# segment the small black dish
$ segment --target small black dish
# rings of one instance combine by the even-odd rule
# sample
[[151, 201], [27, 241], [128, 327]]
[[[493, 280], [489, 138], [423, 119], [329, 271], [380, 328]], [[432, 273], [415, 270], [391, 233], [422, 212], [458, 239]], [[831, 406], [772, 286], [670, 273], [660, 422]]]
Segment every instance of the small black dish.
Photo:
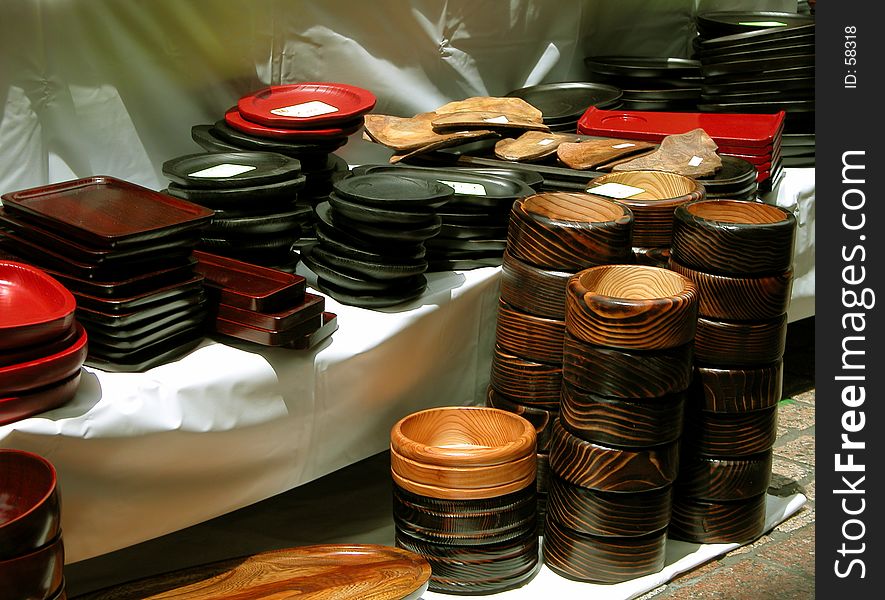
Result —
[[362, 278], [387, 281], [411, 277], [424, 273], [427, 268], [427, 261], [423, 259], [418, 259], [411, 261], [400, 261], [393, 263], [377, 261], [366, 261], [338, 255], [319, 245], [303, 249], [301, 254], [306, 254], [314, 259], [339, 271]]
[[208, 152], [237, 152], [242, 151], [246, 148], [234, 144], [223, 139], [215, 135], [212, 125], [204, 124], [192, 126], [191, 131], [192, 140], [199, 146]]
[[585, 58], [584, 62], [587, 69], [598, 74], [637, 78], [653, 78], [676, 79], [687, 77], [696, 77], [700, 75], [698, 62], [688, 59], [668, 57], [610, 56], [593, 56]]
[[794, 13], [765, 11], [711, 11], [697, 14], [697, 26], [699, 34], [706, 38], [714, 38], [744, 33], [749, 33], [761, 31], [770, 32], [788, 32], [792, 28], [802, 26], [813, 25], [815, 21], [812, 16]]
[[302, 263], [320, 278], [344, 291], [358, 295], [369, 294], [383, 294], [392, 289], [413, 289], [425, 281], [423, 274], [394, 280], [380, 280], [363, 277], [343, 271], [327, 263], [312, 252], [313, 248], [308, 247], [302, 251], [301, 258]]
[[414, 281], [419, 282], [414, 288], [410, 288], [388, 290], [383, 293], [371, 294], [365, 294], [353, 293], [319, 277], [316, 286], [324, 293], [343, 304], [364, 308], [385, 308], [405, 303], [419, 298], [426, 289], [426, 280], [423, 275]]
[[238, 188], [263, 185], [296, 179], [301, 173], [301, 164], [299, 160], [279, 153], [253, 151], [188, 154], [168, 160], [162, 164], [162, 173], [172, 181], [188, 188]]
[[589, 107], [607, 108], [613, 106], [621, 98], [621, 90], [616, 87], [604, 84], [588, 82], [558, 82], [531, 86], [517, 89], [510, 92], [505, 96], [521, 98], [542, 112], [544, 124], [555, 125], [578, 120]]
[[507, 239], [445, 239], [437, 237], [425, 242], [428, 253], [438, 255], [443, 252], [448, 255], [453, 252], [468, 252], [472, 253], [481, 252], [498, 252], [503, 253], [506, 247]]
[[333, 193], [328, 195], [328, 200], [335, 214], [339, 214], [352, 221], [373, 225], [388, 226], [396, 225], [415, 226], [421, 227], [430, 224], [433, 219], [433, 210], [396, 210], [369, 204], [364, 205]]
[[328, 231], [323, 228], [317, 228], [315, 241], [321, 243], [323, 247], [339, 255], [366, 261], [389, 262], [400, 260], [410, 261], [422, 259], [426, 253], [424, 243], [416, 244], [412, 246], [398, 245], [395, 251], [379, 252], [378, 246], [367, 246], [339, 231]]
[[427, 241], [425, 244], [435, 240], [440, 241], [444, 239], [449, 240], [488, 240], [503, 239], [507, 238], [508, 228], [506, 224], [498, 226], [482, 226], [451, 224], [444, 221], [440, 233], [437, 237]]
[[405, 173], [400, 174], [386, 173], [372, 173], [364, 175], [357, 175], [343, 178], [333, 183], [334, 191], [340, 199], [349, 200], [360, 204], [380, 207], [423, 210], [425, 212], [442, 206], [451, 200], [454, 192], [450, 187], [431, 179], [410, 177]]
[[306, 180], [305, 175], [300, 175], [296, 178], [268, 184], [235, 188], [192, 188], [170, 183], [166, 190], [168, 195], [183, 199], [213, 209], [218, 208], [222, 209], [241, 208], [245, 203], [255, 207], [278, 206], [295, 200], [299, 191], [303, 188]]
[[422, 242], [438, 234], [442, 223], [439, 217], [433, 216], [431, 224], [420, 228], [383, 228], [349, 220], [339, 215], [334, 214], [330, 202], [326, 201], [315, 206], [316, 214], [320, 221], [328, 225], [333, 229], [339, 229], [353, 237], [363, 241], [368, 245], [392, 246], [398, 244], [413, 244]]
[[313, 212], [310, 207], [300, 207], [296, 209], [268, 214], [224, 217], [215, 216], [203, 231], [204, 236], [210, 238], [216, 237], [233, 239], [248, 236], [257, 236], [289, 233], [295, 235], [300, 235], [301, 225], [307, 218], [312, 218]]
[[502, 265], [503, 261], [503, 257], [492, 257], [469, 259], [446, 259], [429, 261], [428, 272], [460, 271], [488, 267], [498, 267]]

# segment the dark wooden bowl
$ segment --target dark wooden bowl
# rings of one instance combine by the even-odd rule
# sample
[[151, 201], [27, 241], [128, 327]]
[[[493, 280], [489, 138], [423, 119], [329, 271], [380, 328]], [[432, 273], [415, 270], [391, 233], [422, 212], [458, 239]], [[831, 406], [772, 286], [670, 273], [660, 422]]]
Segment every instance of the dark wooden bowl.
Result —
[[36, 550], [22, 552], [11, 558], [0, 560], [0, 590], [4, 594], [12, 594], [4, 597], [42, 600], [50, 597], [52, 593], [59, 589], [63, 581], [64, 547], [60, 532], [53, 540]]
[[620, 493], [604, 492], [574, 485], [554, 475], [550, 481], [549, 501], [547, 505], [547, 512], [561, 524], [569, 529], [582, 533], [599, 536], [633, 537], [659, 531], [669, 525], [672, 496], [672, 487], [668, 486], [655, 490], [631, 493]]
[[399, 454], [395, 449], [391, 448], [390, 453], [391, 468], [402, 477], [418, 483], [454, 489], [476, 489], [500, 486], [535, 477], [536, 471], [535, 453], [531, 453], [512, 461], [491, 465], [473, 465], [462, 467], [434, 465], [413, 460]]
[[552, 424], [559, 414], [558, 412], [536, 407], [524, 405], [498, 392], [489, 386], [487, 392], [487, 405], [491, 407], [509, 411], [526, 419], [535, 427], [536, 435], [536, 448], [539, 453], [548, 453], [552, 432]]
[[783, 381], [783, 360], [756, 367], [724, 368], [697, 366], [695, 370], [695, 379], [691, 391], [691, 396], [703, 410], [715, 412], [745, 412], [771, 408], [776, 405], [782, 397]]
[[558, 406], [562, 376], [562, 366], [523, 359], [503, 350], [500, 346], [496, 346], [492, 360], [490, 379], [492, 387], [503, 394], [523, 404], [556, 410]]
[[60, 520], [60, 505], [56, 471], [47, 459], [29, 452], [12, 449], [0, 449], [0, 488], [3, 498], [0, 508], [0, 561], [29, 553], [45, 545], [59, 534]]
[[685, 452], [681, 457], [679, 475], [675, 485], [679, 495], [698, 499], [718, 501], [738, 500], [745, 499], [763, 494], [767, 491], [771, 477], [772, 459], [772, 451], [767, 451], [762, 453], [738, 458], [710, 458]]
[[508, 233], [508, 250], [512, 255], [538, 267], [577, 271], [595, 265], [627, 262], [631, 256], [631, 243], [632, 217], [631, 211], [623, 205], [609, 199], [582, 193], [558, 192], [545, 192], [517, 200], [512, 208]]
[[742, 457], [766, 451], [772, 448], [777, 436], [777, 406], [765, 409], [742, 413], [727, 413], [698, 410], [690, 406], [686, 409], [683, 438], [683, 447], [691, 448], [698, 453], [710, 457], [723, 457], [727, 458]]
[[698, 364], [713, 366], [732, 367], [764, 365], [776, 362], [782, 359], [786, 345], [787, 313], [773, 319], [741, 322], [698, 318], [695, 342], [695, 359]]
[[707, 501], [678, 496], [674, 498], [669, 533], [671, 539], [703, 544], [712, 543], [733, 543], [744, 544], [752, 541], [764, 533], [765, 521], [766, 493], [748, 499], [724, 502]]
[[789, 211], [773, 205], [751, 201], [731, 200], [703, 200], [679, 207], [675, 212], [675, 221], [672, 249], [672, 257], [685, 266], [707, 272], [733, 275], [770, 274], [784, 273], [791, 268], [797, 225], [796, 219]]
[[562, 364], [563, 337], [565, 333], [565, 324], [563, 319], [552, 319], [533, 315], [514, 308], [500, 299], [497, 318], [496, 342], [503, 350], [529, 360], [553, 364]]
[[590, 345], [566, 333], [563, 348], [563, 380], [577, 388], [604, 396], [639, 399], [660, 397], [687, 390], [692, 380], [692, 344], [687, 344], [669, 349], [645, 351], [629, 351]]
[[606, 537], [592, 536], [574, 531], [557, 522], [549, 513], [545, 525], [545, 536], [543, 550], [544, 563], [554, 572], [566, 578], [580, 581], [604, 583], [616, 583], [657, 572], [664, 568], [666, 529], [642, 536], [626, 537]]
[[500, 298], [514, 309], [543, 317], [561, 320], [565, 318], [565, 293], [568, 280], [574, 273], [540, 268], [524, 262], [505, 251], [503, 258]]
[[669, 268], [692, 280], [697, 287], [699, 294], [698, 314], [702, 317], [727, 320], [746, 321], [771, 319], [785, 313], [790, 303], [792, 284], [792, 271], [788, 270], [777, 274], [757, 276], [738, 276], [720, 275], [709, 273], [684, 266], [671, 257], [669, 263]]
[[615, 492], [634, 492], [658, 489], [672, 484], [678, 473], [678, 442], [650, 448], [632, 450], [611, 448], [582, 440], [571, 433], [558, 421], [554, 424], [553, 437], [549, 459], [552, 472], [572, 484], [596, 490]]
[[633, 247], [634, 259], [636, 264], [652, 266], [663, 268], [667, 268], [670, 257], [670, 246], [659, 246], [657, 247]]
[[584, 440], [606, 446], [636, 448], [661, 445], [676, 441], [681, 436], [685, 398], [683, 393], [652, 399], [627, 399], [604, 397], [578, 389], [568, 383], [563, 383], [560, 419], [567, 430]]
[[594, 195], [594, 189], [605, 184], [614, 183], [639, 188], [640, 191], [629, 197], [617, 199], [631, 209], [634, 218], [632, 244], [638, 247], [669, 247], [672, 240], [674, 224], [674, 210], [685, 203], [699, 200], [705, 198], [705, 190], [702, 184], [693, 179], [673, 173], [660, 171], [627, 171], [607, 174], [592, 180], [588, 186], [587, 192]]
[[697, 313], [697, 289], [691, 281], [675, 272], [660, 268], [637, 265], [605, 265], [584, 270], [569, 279], [566, 294], [566, 325], [568, 332], [576, 338], [591, 344], [624, 349], [655, 350], [671, 348], [689, 343], [694, 338]]

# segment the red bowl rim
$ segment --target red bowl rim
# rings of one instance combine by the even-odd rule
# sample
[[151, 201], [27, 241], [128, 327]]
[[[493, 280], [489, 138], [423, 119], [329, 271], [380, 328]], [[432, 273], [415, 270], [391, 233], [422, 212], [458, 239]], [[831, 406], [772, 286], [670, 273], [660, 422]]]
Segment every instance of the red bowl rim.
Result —
[[26, 263], [8, 260], [0, 260], [0, 273], [6, 267], [25, 270], [35, 275], [44, 281], [52, 288], [58, 292], [60, 297], [64, 300], [63, 305], [59, 310], [51, 314], [42, 316], [38, 319], [27, 322], [5, 323], [0, 320], [0, 331], [6, 330], [12, 331], [65, 319], [69, 315], [73, 313], [76, 307], [76, 299], [70, 291], [55, 279], [42, 270]]
[[38, 367], [48, 362], [58, 360], [81, 351], [88, 341], [88, 335], [86, 330], [80, 322], [75, 322], [75, 326], [78, 332], [73, 342], [70, 346], [55, 353], [25, 362], [0, 367], [0, 375], [20, 370]]
[[[11, 448], [0, 448], [0, 454], [6, 454], [15, 455], [26, 458], [42, 465], [48, 468], [51, 478], [52, 484], [46, 494], [41, 497], [38, 502], [35, 502], [28, 510], [9, 520], [4, 522], [0, 522], [0, 533], [6, 527], [23, 519], [31, 514], [41, 506], [57, 491], [58, 483], [57, 472], [54, 466], [49, 460], [42, 456], [32, 452]], [[45, 545], [50, 545], [57, 540], [54, 539]], [[60, 537], [60, 534], [55, 537]]]

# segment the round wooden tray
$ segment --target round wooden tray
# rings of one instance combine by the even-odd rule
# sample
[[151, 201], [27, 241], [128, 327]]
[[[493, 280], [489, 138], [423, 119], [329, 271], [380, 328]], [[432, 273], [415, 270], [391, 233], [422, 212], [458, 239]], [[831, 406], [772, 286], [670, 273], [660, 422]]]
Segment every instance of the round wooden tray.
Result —
[[707, 501], [678, 496], [674, 498], [669, 534], [671, 539], [703, 544], [718, 543], [732, 543], [745, 544], [752, 541], [764, 533], [765, 523], [766, 493], [748, 499], [724, 502]]
[[704, 365], [724, 366], [733, 367], [771, 364], [782, 359], [786, 345], [787, 313], [773, 319], [742, 322], [698, 318], [695, 340], [695, 359], [697, 363]]
[[500, 298], [515, 309], [543, 317], [554, 319], [565, 319], [565, 295], [567, 282], [574, 273], [536, 267], [517, 258], [505, 250], [503, 257]]
[[691, 394], [703, 410], [715, 412], [745, 412], [772, 408], [782, 399], [783, 379], [783, 360], [770, 364], [756, 367], [728, 368], [697, 366], [695, 370], [695, 382]]
[[710, 458], [692, 454], [688, 452], [682, 454], [680, 461], [680, 471], [675, 485], [679, 495], [698, 499], [718, 501], [738, 500], [745, 499], [766, 493], [770, 482], [772, 465], [772, 451], [767, 451], [759, 454], [736, 458]]

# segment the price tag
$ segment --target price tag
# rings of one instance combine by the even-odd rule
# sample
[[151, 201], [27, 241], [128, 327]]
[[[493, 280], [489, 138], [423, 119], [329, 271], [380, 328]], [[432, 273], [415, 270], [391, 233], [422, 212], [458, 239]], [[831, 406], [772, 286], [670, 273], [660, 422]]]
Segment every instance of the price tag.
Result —
[[611, 146], [612, 149], [621, 149], [628, 148], [636, 146], [636, 144], [632, 143], [621, 143], [623, 144], [619, 144]]
[[483, 119], [484, 122], [489, 123], [500, 124], [504, 124], [509, 123], [508, 118], [504, 115], [499, 116], [487, 118]]
[[456, 194], [467, 195], [480, 195], [484, 196], [487, 195], [486, 190], [481, 184], [464, 182], [460, 182], [441, 180], [438, 181], [453, 188]]
[[631, 197], [646, 191], [645, 189], [613, 182], [604, 184], [594, 187], [587, 188], [587, 192], [592, 194], [605, 196], [618, 199]]
[[228, 163], [224, 163], [207, 168], [189, 174], [190, 177], [205, 178], [224, 178], [233, 177], [253, 170], [258, 167], [255, 166]]
[[759, 27], [786, 27], [788, 24], [780, 21], [750, 21], [746, 22], [740, 22], [739, 24], [744, 26]]
[[698, 166], [703, 162], [703, 158], [695, 155], [689, 160], [688, 165], [694, 167]]
[[555, 140], [551, 138], [545, 138], [537, 142], [538, 145], [543, 146], [547, 146], [555, 142]]
[[336, 107], [320, 101], [310, 101], [303, 103], [272, 109], [270, 112], [275, 115], [287, 117], [300, 117], [300, 118], [317, 116], [337, 112], [340, 110]]

